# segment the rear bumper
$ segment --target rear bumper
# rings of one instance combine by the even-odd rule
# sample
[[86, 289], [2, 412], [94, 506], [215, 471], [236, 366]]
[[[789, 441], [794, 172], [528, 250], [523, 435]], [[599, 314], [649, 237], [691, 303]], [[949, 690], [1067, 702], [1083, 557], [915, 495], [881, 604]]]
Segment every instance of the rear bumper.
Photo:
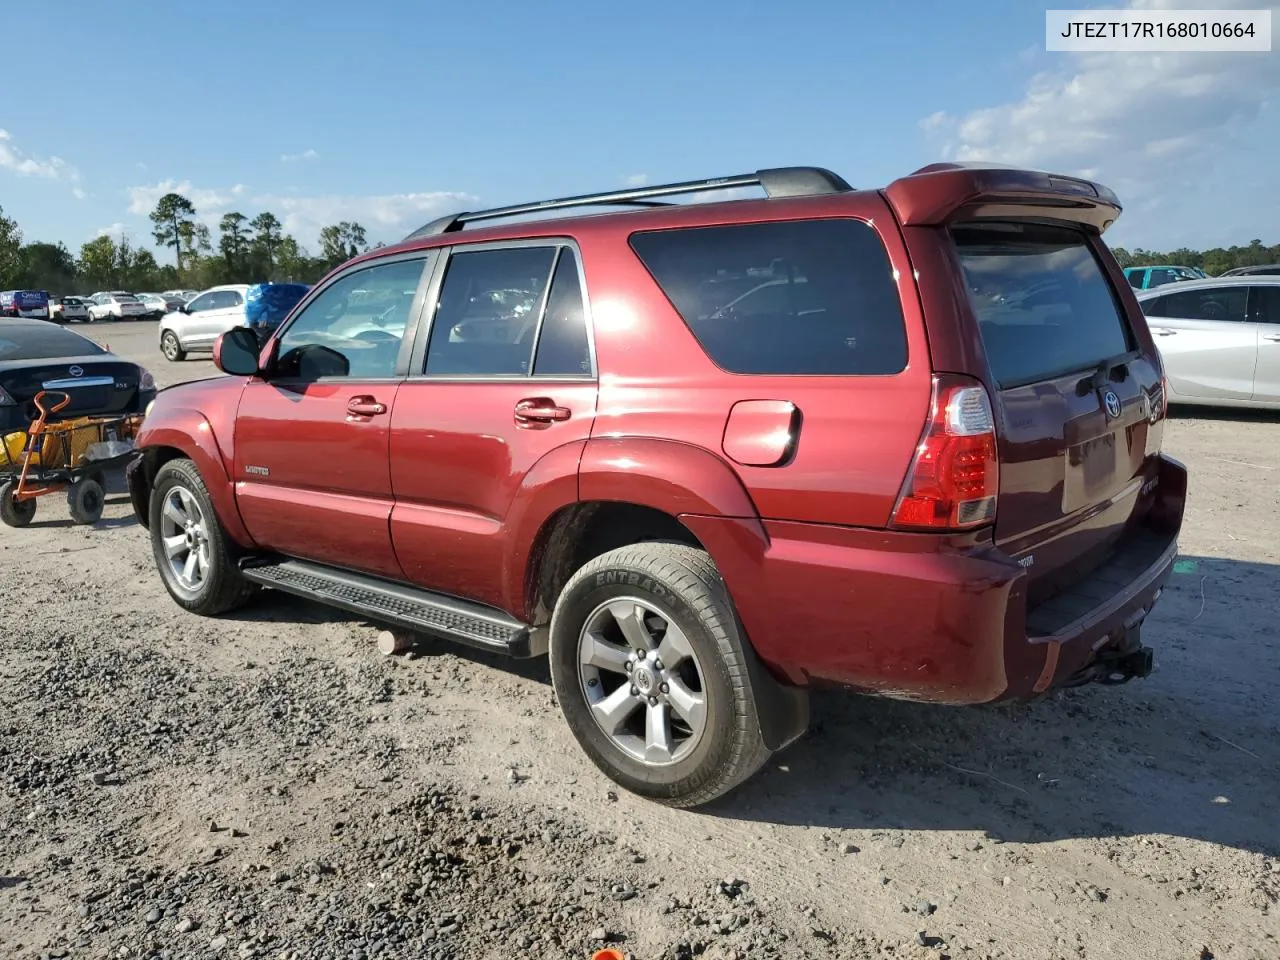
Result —
[[1146, 526], [1126, 536], [1113, 558], [1084, 580], [1040, 606], [1028, 607], [1027, 570], [993, 546], [916, 534], [860, 530], [803, 523], [684, 517], [716, 559], [749, 637], [762, 660], [793, 684], [833, 683], [884, 696], [956, 704], [1029, 699], [1055, 688], [1093, 678], [1093, 667], [1132, 647], [1139, 631], [1173, 569], [1185, 500], [1186, 470], [1175, 461], [1161, 457], [1155, 507], [1147, 515]]

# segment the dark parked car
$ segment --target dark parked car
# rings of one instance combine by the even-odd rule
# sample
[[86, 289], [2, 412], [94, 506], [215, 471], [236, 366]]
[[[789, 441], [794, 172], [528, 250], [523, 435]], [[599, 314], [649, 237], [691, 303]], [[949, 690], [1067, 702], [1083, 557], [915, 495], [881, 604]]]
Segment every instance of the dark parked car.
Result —
[[156, 394], [155, 380], [146, 369], [109, 352], [94, 342], [65, 327], [34, 320], [9, 320], [0, 327], [0, 437], [14, 430], [24, 430], [37, 415], [32, 399], [42, 390], [66, 392], [73, 400], [58, 416], [63, 419], [91, 415], [112, 415], [143, 412]]
[[1250, 266], [1234, 268], [1224, 272], [1221, 276], [1224, 277], [1243, 276], [1262, 275], [1280, 275], [1280, 264]]
[[[1188, 477], [1161, 449], [1166, 412], [1161, 360], [1129, 283], [1100, 237], [1121, 212], [1116, 196], [1099, 184], [1030, 171], [937, 164], [877, 189], [856, 190], [826, 169], [790, 168], [449, 216], [342, 266], [310, 290], [262, 349], [250, 328], [220, 334], [213, 355], [226, 376], [165, 390], [144, 425], [129, 488], [167, 590], [184, 609], [211, 616], [240, 607], [260, 585], [339, 606], [384, 623], [519, 657], [548, 653], [557, 699], [584, 752], [619, 785], [669, 804], [696, 806], [733, 789], [806, 729], [809, 687], [828, 682], [887, 697], [963, 705], [1034, 697], [1063, 686], [1147, 676], [1153, 659], [1139, 632], [1174, 565]], [[755, 185], [766, 198], [667, 205], [660, 198]], [[611, 204], [612, 213], [510, 222], [516, 215]]]

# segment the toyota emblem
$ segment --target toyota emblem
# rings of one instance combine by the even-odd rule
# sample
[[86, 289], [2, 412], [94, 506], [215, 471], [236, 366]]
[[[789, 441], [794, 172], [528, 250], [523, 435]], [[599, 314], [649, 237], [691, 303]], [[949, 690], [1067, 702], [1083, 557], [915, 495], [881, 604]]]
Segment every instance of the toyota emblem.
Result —
[[1121, 412], [1121, 405], [1120, 400], [1114, 391], [1108, 390], [1103, 397], [1103, 402], [1106, 415], [1110, 419], [1115, 419], [1119, 417]]
[[73, 377], [80, 377], [83, 373], [83, 369], [78, 365], [72, 365], [69, 369], [69, 374]]

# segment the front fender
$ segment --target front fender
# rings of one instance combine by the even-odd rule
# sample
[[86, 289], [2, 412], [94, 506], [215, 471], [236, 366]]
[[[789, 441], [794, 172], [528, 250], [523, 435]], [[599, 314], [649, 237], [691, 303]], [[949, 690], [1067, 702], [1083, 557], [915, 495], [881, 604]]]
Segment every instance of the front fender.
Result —
[[[141, 450], [146, 470], [146, 480], [149, 487], [160, 464], [159, 451], [166, 448], [177, 450], [195, 464], [208, 490], [217, 517], [227, 535], [244, 548], [253, 548], [255, 544], [244, 525], [237, 508], [233, 483], [228, 473], [226, 459], [209, 420], [199, 411], [188, 408], [155, 409], [145, 420], [137, 439], [137, 447]], [[135, 511], [140, 498], [135, 496]]]
[[677, 517], [686, 514], [713, 515], [727, 517], [758, 518], [758, 511], [736, 472], [722, 459], [703, 448], [679, 441], [650, 438], [593, 438], [587, 442], [579, 473], [579, 495], [582, 500], [620, 501], [651, 507]]

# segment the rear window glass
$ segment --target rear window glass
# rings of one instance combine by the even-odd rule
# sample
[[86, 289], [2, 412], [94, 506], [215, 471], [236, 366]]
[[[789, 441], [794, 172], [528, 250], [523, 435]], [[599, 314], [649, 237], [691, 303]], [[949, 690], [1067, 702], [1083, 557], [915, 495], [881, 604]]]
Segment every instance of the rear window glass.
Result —
[[692, 228], [639, 233], [631, 236], [630, 244], [712, 360], [723, 369], [738, 374], [813, 375], [885, 375], [900, 372], [908, 361], [905, 325], [892, 266], [875, 228], [855, 219], [826, 219]]
[[95, 343], [61, 327], [42, 324], [30, 327], [20, 326], [15, 323], [5, 323], [0, 328], [0, 361], [4, 361], [98, 355], [107, 352]]
[[1011, 387], [1087, 369], [1132, 350], [1132, 335], [1106, 277], [1082, 233], [1069, 229], [1029, 224], [986, 224], [954, 227], [952, 232], [993, 377], [1001, 387]]

